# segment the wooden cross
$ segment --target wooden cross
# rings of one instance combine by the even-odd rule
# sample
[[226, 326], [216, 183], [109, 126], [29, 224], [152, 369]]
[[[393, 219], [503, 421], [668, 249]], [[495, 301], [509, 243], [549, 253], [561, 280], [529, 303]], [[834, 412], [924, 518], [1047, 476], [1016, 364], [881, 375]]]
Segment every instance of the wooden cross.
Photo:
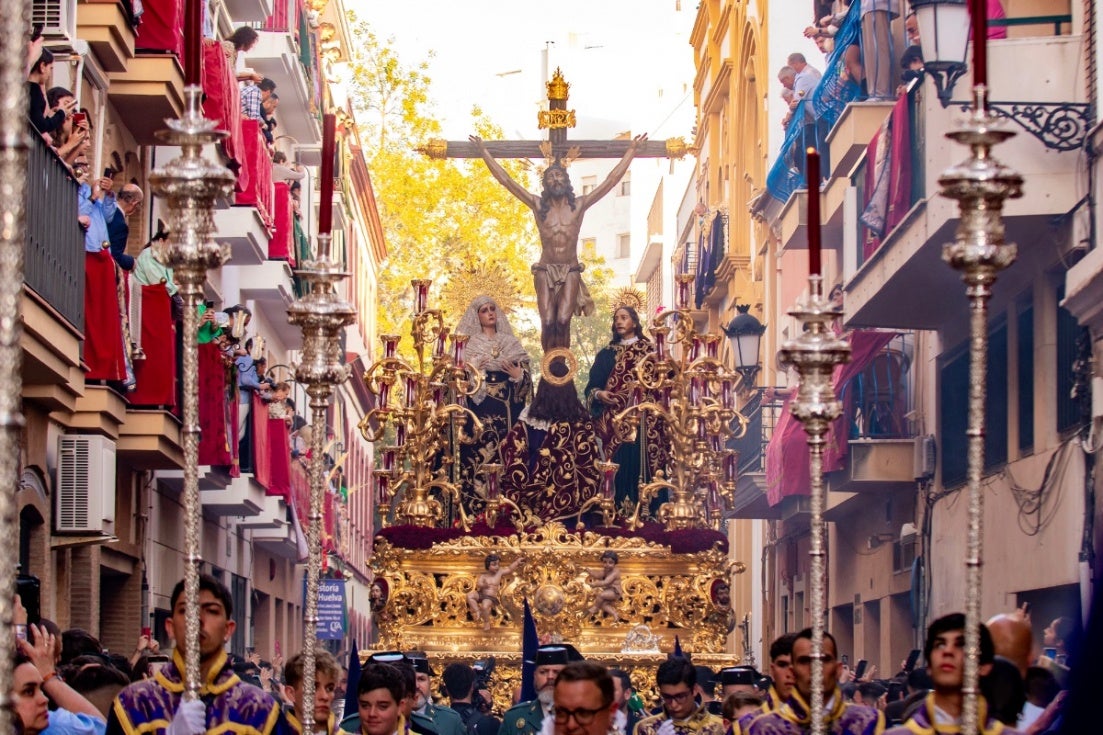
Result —
[[[547, 82], [549, 110], [538, 112], [538, 127], [547, 130], [552, 156], [557, 161], [567, 157], [588, 159], [605, 158], [620, 159], [627, 151], [631, 140], [588, 140], [568, 141], [567, 129], [576, 126], [575, 110], [567, 110], [569, 86], [557, 67], [551, 82]], [[545, 158], [546, 141], [485, 141], [488, 152], [495, 158]], [[415, 149], [432, 158], [480, 158], [481, 154], [476, 145], [469, 141], [448, 141], [441, 139], [431, 139], [428, 143]], [[672, 138], [665, 141], [645, 141], [635, 154], [635, 158], [682, 158], [689, 149], [682, 138]]]

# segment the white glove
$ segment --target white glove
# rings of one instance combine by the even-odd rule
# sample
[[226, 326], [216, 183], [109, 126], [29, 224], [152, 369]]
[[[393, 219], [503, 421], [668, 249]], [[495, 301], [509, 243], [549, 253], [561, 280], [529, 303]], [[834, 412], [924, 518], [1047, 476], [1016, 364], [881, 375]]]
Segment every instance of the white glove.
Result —
[[657, 731], [657, 735], [676, 735], [677, 731], [672, 719], [667, 719], [662, 722]]
[[166, 731], [166, 735], [203, 735], [206, 731], [206, 707], [203, 701], [197, 699], [192, 701], [183, 701], [179, 706], [170, 724]]

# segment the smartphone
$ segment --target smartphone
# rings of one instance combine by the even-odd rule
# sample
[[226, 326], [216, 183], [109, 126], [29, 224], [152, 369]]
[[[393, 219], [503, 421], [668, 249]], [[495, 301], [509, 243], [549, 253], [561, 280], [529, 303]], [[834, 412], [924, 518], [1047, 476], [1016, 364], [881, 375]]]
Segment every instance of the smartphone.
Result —
[[146, 638], [151, 638], [152, 629], [149, 627], [143, 627], [141, 630], [141, 636], [148, 637]]
[[[1056, 661], [1057, 652], [1057, 648], [1053, 647], [1046, 647], [1042, 649], [1043, 656]], [[23, 605], [27, 606], [25, 600]], [[29, 611], [29, 605], [28, 608]]]
[[87, 118], [86, 113], [82, 112], [75, 112], [72, 117], [73, 119], [73, 126], [78, 127], [83, 126]]
[[909, 673], [915, 669], [917, 663], [921, 652], [920, 649], [912, 649], [909, 654], [905, 664], [904, 671]]
[[39, 625], [41, 618], [40, 595], [40, 581], [35, 575], [18, 574], [16, 582], [16, 591], [19, 595], [22, 603], [27, 612], [27, 625]]
[[868, 661], [864, 659], [858, 661], [857, 666], [855, 670], [854, 677], [856, 680], [860, 680], [864, 676], [866, 669], [868, 665]]
[[849, 658], [848, 654], [843, 654], [840, 658], [840, 662], [844, 665], [848, 665], [849, 663]]
[[111, 167], [107, 167], [104, 171], [103, 176], [104, 178], [108, 178], [110, 179], [114, 177], [116, 173], [115, 169]]
[[44, 24], [40, 23], [35, 23], [32, 28], [31, 41], [35, 41], [42, 37], [43, 32], [44, 28]]

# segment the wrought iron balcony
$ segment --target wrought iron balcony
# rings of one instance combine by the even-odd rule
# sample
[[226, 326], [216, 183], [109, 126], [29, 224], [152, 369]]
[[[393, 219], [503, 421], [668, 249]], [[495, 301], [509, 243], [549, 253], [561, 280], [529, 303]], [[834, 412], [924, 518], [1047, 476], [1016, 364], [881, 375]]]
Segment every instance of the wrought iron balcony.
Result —
[[27, 176], [25, 180], [27, 209], [26, 214], [25, 284], [43, 299], [78, 331], [83, 329], [84, 292], [85, 286], [83, 237], [77, 221], [78, 185], [68, 168], [36, 130], [28, 124], [29, 147]]

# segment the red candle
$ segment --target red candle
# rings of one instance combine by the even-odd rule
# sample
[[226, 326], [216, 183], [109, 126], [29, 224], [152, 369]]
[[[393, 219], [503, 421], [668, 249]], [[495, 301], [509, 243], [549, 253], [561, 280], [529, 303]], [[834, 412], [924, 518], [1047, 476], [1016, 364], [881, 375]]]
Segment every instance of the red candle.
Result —
[[203, 0], [186, 0], [185, 19], [185, 85], [201, 85], [202, 33]]
[[970, 0], [970, 10], [972, 25], [973, 62], [973, 85], [987, 85], [986, 62], [987, 20], [987, 0]]
[[820, 210], [820, 157], [814, 148], [809, 147], [806, 152], [806, 171], [808, 191], [807, 217], [809, 258], [809, 269], [810, 275], [821, 275], [821, 252], [820, 227], [821, 223]]
[[334, 175], [336, 116], [332, 114], [325, 114], [323, 118], [323, 134], [321, 160], [320, 183], [321, 194], [319, 206], [319, 221], [318, 230], [319, 234], [332, 232], [332, 206]]

